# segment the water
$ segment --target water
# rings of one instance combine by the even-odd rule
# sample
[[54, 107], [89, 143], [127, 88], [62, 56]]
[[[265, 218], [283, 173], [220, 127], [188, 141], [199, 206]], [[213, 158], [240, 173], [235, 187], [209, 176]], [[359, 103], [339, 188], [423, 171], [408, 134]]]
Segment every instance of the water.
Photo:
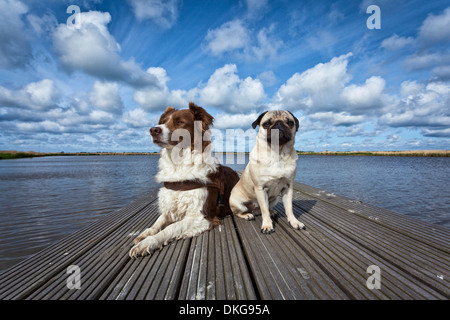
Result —
[[[157, 170], [158, 156], [147, 155], [145, 156], [97, 156], [75, 157], [51, 157], [0, 161], [0, 271], [5, 269], [116, 209], [120, 208], [149, 192], [156, 191], [159, 186], [153, 181]], [[298, 166], [297, 181], [378, 206], [409, 215], [426, 221], [450, 228], [450, 158], [388, 157], [330, 156], [300, 156]], [[248, 157], [240, 156], [239, 160], [245, 164], [228, 165], [237, 170], [243, 170]]]

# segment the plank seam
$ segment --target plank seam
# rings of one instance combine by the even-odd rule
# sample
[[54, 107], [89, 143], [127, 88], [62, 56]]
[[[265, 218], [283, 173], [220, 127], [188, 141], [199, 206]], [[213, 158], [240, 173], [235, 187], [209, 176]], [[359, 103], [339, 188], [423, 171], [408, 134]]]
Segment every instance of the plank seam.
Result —
[[[394, 261], [387, 256], [380, 257], [395, 266], [400, 270], [406, 274], [409, 274], [410, 276], [418, 281], [427, 287], [444, 296], [449, 300], [450, 296], [444, 291], [439, 288], [430, 286], [430, 284], [424, 281], [419, 277], [418, 277], [412, 273], [405, 269], [399, 264]], [[373, 249], [362, 243], [356, 239], [350, 234], [345, 234], [345, 236], [359, 244], [359, 245], [375, 255], [375, 256], [379, 256], [379, 253], [377, 252]], [[315, 218], [319, 220], [330, 228], [336, 231], [336, 232], [341, 233], [341, 231], [340, 231], [331, 224], [321, 219], [320, 215], [315, 215]], [[293, 204], [297, 207], [299, 205]]]
[[245, 264], [249, 275], [250, 276], [250, 280], [256, 297], [256, 300], [262, 300], [261, 295], [257, 286], [256, 283], [255, 277], [252, 270], [247, 253], [247, 251], [244, 246], [243, 241], [240, 234], [241, 231], [239, 229], [235, 221], [235, 216], [231, 214], [232, 220], [232, 224], [236, 231], [236, 235], [238, 240], [239, 246], [241, 247]]
[[[128, 219], [124, 219], [121, 222], [108, 232], [104, 234], [100, 237], [95, 239], [97, 241], [92, 241], [85, 249], [79, 252], [56, 268], [47, 274], [33, 285], [31, 285], [23, 291], [14, 297], [13, 299], [20, 300], [25, 299], [31, 295], [37, 290], [39, 290], [40, 286], [38, 283], [46, 282], [51, 279], [56, 275], [62, 272], [70, 264], [78, 259], [82, 256], [88, 251], [95, 246], [128, 221], [131, 217], [126, 218]], [[146, 205], [134, 214], [137, 214], [148, 207], [153, 203], [155, 199], [151, 199], [151, 201]]]

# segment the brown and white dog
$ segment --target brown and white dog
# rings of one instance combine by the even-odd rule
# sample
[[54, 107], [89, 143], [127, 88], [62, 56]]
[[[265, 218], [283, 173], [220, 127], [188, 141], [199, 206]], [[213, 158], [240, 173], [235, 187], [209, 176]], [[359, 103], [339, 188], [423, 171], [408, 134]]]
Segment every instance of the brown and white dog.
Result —
[[210, 155], [211, 142], [204, 137], [213, 121], [213, 117], [202, 108], [191, 102], [188, 109], [176, 110], [169, 106], [160, 118], [158, 125], [149, 130], [154, 143], [161, 147], [159, 163], [159, 170], [155, 178], [157, 182], [165, 184], [160, 188], [158, 195], [160, 216], [152, 226], [141, 233], [134, 241], [135, 245], [131, 248], [129, 255], [133, 258], [147, 255], [173, 240], [194, 237], [219, 224], [219, 219], [231, 213], [228, 201], [232, 189], [239, 179], [238, 175], [230, 168], [220, 165], [219, 161]]

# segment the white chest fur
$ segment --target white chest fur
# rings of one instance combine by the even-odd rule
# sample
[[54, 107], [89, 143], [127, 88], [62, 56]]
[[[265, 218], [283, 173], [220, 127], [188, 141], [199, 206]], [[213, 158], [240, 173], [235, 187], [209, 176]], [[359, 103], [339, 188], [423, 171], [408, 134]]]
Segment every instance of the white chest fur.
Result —
[[207, 197], [207, 188], [202, 188], [186, 191], [176, 191], [164, 188], [161, 188], [158, 195], [160, 212], [167, 215], [173, 222], [182, 220], [187, 217], [203, 217], [202, 210]]

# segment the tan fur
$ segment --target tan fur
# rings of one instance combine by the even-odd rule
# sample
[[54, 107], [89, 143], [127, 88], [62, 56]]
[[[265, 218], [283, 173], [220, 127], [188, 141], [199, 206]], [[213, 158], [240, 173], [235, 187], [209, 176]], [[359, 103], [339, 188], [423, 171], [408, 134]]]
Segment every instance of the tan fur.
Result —
[[[262, 215], [262, 225], [261, 232], [266, 233], [274, 232], [271, 214], [275, 213], [272, 209], [277, 202], [278, 196], [281, 195], [288, 221], [293, 228], [298, 229], [304, 228], [304, 224], [298, 221], [294, 216], [292, 207], [293, 187], [298, 157], [294, 148], [295, 138], [299, 123], [297, 119], [289, 111], [270, 111], [260, 115], [257, 120], [253, 123], [253, 127], [260, 126], [255, 147], [250, 154], [250, 160], [239, 181], [232, 190], [230, 198], [230, 206], [234, 214], [241, 218], [253, 221], [255, 212], [259, 209]], [[277, 141], [270, 135], [277, 129], [279, 133]]]

